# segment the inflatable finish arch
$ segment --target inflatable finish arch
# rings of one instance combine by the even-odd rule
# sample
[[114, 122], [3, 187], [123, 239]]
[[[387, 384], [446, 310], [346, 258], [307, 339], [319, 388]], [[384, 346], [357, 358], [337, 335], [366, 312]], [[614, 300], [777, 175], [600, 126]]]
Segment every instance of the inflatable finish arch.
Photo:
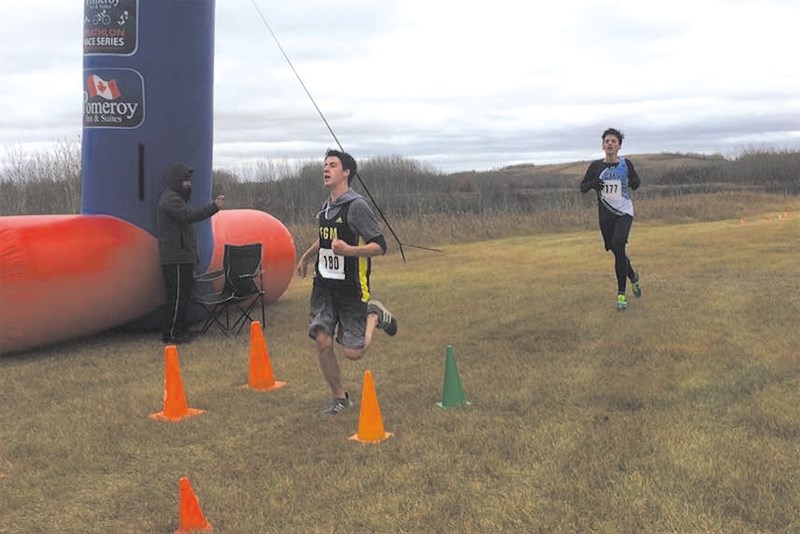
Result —
[[[16, 352], [98, 332], [133, 321], [157, 310], [165, 300], [155, 232], [157, 202], [165, 186], [165, 173], [171, 162], [182, 161], [194, 167], [192, 201], [195, 206], [210, 203], [212, 195], [214, 0], [84, 0], [84, 84], [82, 155], [82, 214], [0, 217], [0, 353]], [[285, 226], [271, 215], [253, 210], [223, 210], [211, 219], [196, 224], [200, 255], [197, 273], [221, 268], [224, 244], [263, 243], [266, 299], [273, 302], [283, 294], [291, 279], [295, 261], [294, 241]]]

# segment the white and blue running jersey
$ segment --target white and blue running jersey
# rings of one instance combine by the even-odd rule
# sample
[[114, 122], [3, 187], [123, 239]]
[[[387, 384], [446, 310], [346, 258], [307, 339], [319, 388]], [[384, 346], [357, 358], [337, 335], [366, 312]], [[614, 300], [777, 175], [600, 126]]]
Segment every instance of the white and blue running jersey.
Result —
[[620, 215], [634, 215], [634, 210], [633, 203], [630, 196], [630, 183], [627, 163], [625, 157], [620, 157], [618, 164], [606, 168], [601, 172], [599, 177], [603, 184], [603, 188], [599, 193], [599, 199], [607, 210], [615, 214]]

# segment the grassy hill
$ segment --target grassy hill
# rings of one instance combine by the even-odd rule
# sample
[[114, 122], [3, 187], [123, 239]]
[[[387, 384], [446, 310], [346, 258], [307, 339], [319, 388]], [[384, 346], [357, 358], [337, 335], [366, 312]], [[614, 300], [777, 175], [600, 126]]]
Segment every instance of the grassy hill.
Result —
[[[522, 164], [503, 167], [492, 171], [452, 173], [453, 179], [464, 179], [468, 177], [480, 178], [489, 174], [493, 177], [505, 177], [509, 179], [520, 179], [532, 181], [545, 176], [559, 175], [571, 180], [581, 180], [590, 162], [589, 160], [554, 164], [535, 165], [531, 164]], [[660, 173], [679, 168], [717, 165], [726, 160], [721, 156], [711, 156], [692, 154], [670, 153], [660, 153], [658, 154], [634, 154], [625, 156], [634, 161], [637, 170], [641, 169], [643, 173]]]
[[[756, 192], [777, 192], [774, 181], [786, 184], [800, 180], [800, 154], [788, 161], [781, 161], [780, 177], [766, 175], [783, 156], [775, 155], [771, 167], [759, 162], [732, 162], [720, 156], [711, 156], [674, 153], [656, 154], [636, 154], [627, 156], [633, 163], [643, 181], [643, 188], [638, 194], [652, 197], [679, 194], [741, 190]], [[590, 161], [580, 161], [558, 164], [536, 165], [516, 165], [483, 172], [463, 172], [450, 175], [446, 178], [458, 184], [460, 191], [476, 191], [500, 187], [515, 191], [525, 191], [536, 193], [568, 191], [574, 192], [585, 173]], [[739, 167], [746, 167], [753, 173], [746, 178]]]

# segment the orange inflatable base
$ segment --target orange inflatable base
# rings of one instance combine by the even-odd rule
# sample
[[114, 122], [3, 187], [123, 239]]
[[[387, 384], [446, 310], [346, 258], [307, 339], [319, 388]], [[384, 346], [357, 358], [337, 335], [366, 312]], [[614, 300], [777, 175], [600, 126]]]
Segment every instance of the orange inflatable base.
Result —
[[[156, 238], [149, 233], [123, 220], [108, 215], [37, 215], [0, 217], [0, 353], [8, 354], [88, 335], [125, 324], [158, 309], [164, 303], [164, 290]], [[255, 210], [224, 210], [213, 216], [214, 248], [208, 270], [221, 269], [224, 244], [262, 243], [266, 301], [273, 302], [281, 296], [290, 283], [295, 263], [295, 245], [290, 233], [282, 223], [269, 214]]]

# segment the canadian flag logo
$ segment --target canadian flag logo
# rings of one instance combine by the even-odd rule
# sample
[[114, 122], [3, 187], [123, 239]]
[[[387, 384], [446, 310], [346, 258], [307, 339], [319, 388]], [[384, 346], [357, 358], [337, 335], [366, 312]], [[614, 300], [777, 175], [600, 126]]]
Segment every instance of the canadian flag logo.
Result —
[[98, 96], [102, 97], [107, 100], [114, 100], [120, 97], [121, 95], [115, 79], [112, 79], [107, 81], [94, 74], [87, 77], [87, 86], [90, 97], [94, 98]]

